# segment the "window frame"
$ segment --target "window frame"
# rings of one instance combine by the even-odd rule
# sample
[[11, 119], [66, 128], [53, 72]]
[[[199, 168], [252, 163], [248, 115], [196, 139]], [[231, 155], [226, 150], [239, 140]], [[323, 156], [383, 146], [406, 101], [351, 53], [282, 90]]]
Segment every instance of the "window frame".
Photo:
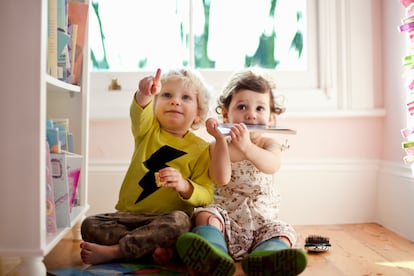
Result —
[[[309, 44], [316, 46], [308, 50], [308, 62], [315, 71], [302, 73], [279, 72], [275, 70], [268, 71], [275, 78], [277, 85], [277, 94], [285, 95], [288, 114], [330, 114], [337, 112], [344, 114], [363, 113], [369, 115], [384, 115], [383, 109], [375, 107], [373, 47], [375, 43], [373, 32], [373, 8], [375, 4], [372, 0], [364, 1], [340, 0], [308, 0], [308, 22], [309, 30], [306, 38]], [[91, 95], [90, 118], [124, 118], [129, 117], [128, 109], [132, 95], [136, 90], [139, 81], [142, 77], [155, 73], [141, 70], [134, 72], [108, 71], [96, 71], [90, 72], [90, 91]], [[212, 86], [216, 93], [220, 93], [222, 87], [233, 72], [208, 69], [210, 70], [200, 69], [201, 73]], [[118, 91], [108, 91], [108, 86], [112, 79], [117, 79], [122, 88]], [[367, 62], [360, 62], [366, 58]]]

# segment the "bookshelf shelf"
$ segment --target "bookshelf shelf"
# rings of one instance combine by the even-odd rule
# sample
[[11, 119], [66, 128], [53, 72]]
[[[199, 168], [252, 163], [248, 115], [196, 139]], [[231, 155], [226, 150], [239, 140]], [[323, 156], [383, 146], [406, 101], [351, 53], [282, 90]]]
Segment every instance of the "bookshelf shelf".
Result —
[[[76, 227], [78, 227], [77, 224], [80, 223], [85, 214], [89, 207], [90, 206], [83, 206], [81, 207], [75, 207], [72, 214], [71, 215], [71, 227], [60, 228], [59, 227], [57, 232], [55, 233], [48, 233], [46, 237], [46, 246], [44, 255], [45, 254], [46, 255], [56, 246], [58, 242], [62, 239], [71, 231], [75, 234], [79, 234]], [[81, 237], [79, 236], [77, 237], [73, 237], [80, 239]]]
[[[21, 261], [16, 275], [45, 276], [46, 270], [43, 259], [70, 230], [74, 233], [74, 237], [80, 238], [79, 226], [89, 207], [87, 200], [89, 112], [88, 47], [86, 38], [84, 43], [81, 85], [73, 85], [59, 80], [47, 74], [48, 44], [48, 4], [50, 0], [22, 0], [11, 2], [2, 8], [1, 25], [11, 27], [10, 31], [3, 37], [0, 58], [5, 69], [0, 76], [2, 87], [2, 102], [0, 126], [4, 130], [1, 143], [2, 184], [0, 186], [0, 218], [1, 224], [0, 247], [0, 256], [20, 257]], [[79, 197], [78, 204], [71, 213], [69, 226], [60, 228], [53, 234], [47, 233], [46, 210], [46, 123], [47, 118], [69, 118], [69, 129], [73, 136], [74, 153], [82, 156], [80, 176], [78, 186]]]
[[56, 91], [65, 92], [69, 91], [74, 92], [81, 92], [81, 87], [76, 85], [73, 85], [57, 79], [47, 74], [46, 75], [45, 79], [46, 77], [47, 89], [49, 91]]

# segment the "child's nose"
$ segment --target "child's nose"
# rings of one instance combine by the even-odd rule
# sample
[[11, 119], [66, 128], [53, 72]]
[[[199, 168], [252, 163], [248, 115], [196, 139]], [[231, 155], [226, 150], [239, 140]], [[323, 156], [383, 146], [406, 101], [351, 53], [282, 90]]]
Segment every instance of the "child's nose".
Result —
[[246, 114], [246, 119], [249, 120], [255, 120], [256, 118], [256, 114], [254, 112], [248, 111]]
[[170, 102], [171, 102], [172, 105], [179, 105], [180, 103], [180, 99], [177, 97], [172, 97]]

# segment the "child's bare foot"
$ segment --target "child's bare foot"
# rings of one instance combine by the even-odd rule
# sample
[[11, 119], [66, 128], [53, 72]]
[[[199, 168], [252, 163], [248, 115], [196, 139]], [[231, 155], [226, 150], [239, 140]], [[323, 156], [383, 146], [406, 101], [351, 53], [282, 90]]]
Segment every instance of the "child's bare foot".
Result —
[[172, 260], [174, 253], [173, 249], [169, 248], [165, 248], [157, 247], [154, 251], [152, 257], [154, 262], [159, 265], [165, 265], [169, 263]]
[[109, 246], [86, 242], [82, 242], [80, 245], [81, 251], [80, 253], [83, 263], [88, 264], [97, 264], [104, 263], [120, 259], [124, 256], [121, 250], [119, 245], [111, 245]]

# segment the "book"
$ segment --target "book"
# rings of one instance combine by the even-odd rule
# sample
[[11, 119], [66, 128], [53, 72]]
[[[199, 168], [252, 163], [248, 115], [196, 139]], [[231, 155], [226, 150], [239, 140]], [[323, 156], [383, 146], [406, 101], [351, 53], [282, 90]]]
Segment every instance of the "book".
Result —
[[48, 43], [47, 60], [47, 73], [51, 76], [57, 78], [58, 74], [57, 65], [57, 58], [58, 54], [57, 47], [57, 0], [48, 0], [48, 38], [47, 45]]
[[66, 81], [67, 77], [67, 66], [69, 66], [68, 45], [70, 38], [68, 32], [68, 0], [57, 0], [57, 36], [58, 34], [57, 41], [57, 59], [58, 75], [57, 77], [59, 80]]
[[49, 145], [49, 148], [50, 152], [55, 153], [60, 153], [61, 151], [61, 144], [59, 132], [59, 129], [54, 127], [49, 127], [51, 128], [47, 128], [46, 138]]
[[70, 226], [70, 215], [74, 206], [76, 206], [79, 199], [78, 191], [79, 181], [81, 172], [82, 156], [73, 153], [65, 152], [59, 153], [51, 153], [52, 174], [53, 180], [54, 197], [57, 227], [61, 228]]
[[74, 150], [73, 139], [73, 134], [70, 132], [68, 132], [67, 139], [68, 144], [67, 149], [68, 152], [72, 152], [73, 154]]
[[[286, 134], [290, 134], [294, 135], [296, 134], [296, 130], [295, 130], [288, 128], [277, 126], [272, 126], [260, 124], [252, 125], [254, 124], [246, 124], [247, 127], [249, 131], [264, 132], [273, 133]], [[230, 133], [230, 130], [233, 125], [234, 127], [234, 124], [220, 124], [218, 128], [218, 129], [222, 134], [227, 135]]]
[[69, 1], [68, 6], [68, 21], [72, 24], [77, 24], [77, 35], [75, 51], [75, 59], [72, 65], [73, 69], [73, 77], [72, 84], [80, 85], [82, 71], [83, 59], [83, 55], [85, 44], [85, 38], [87, 27], [87, 22], [89, 6], [88, 4], [74, 1]]
[[62, 153], [51, 153], [52, 174], [53, 180], [54, 198], [54, 202], [56, 215], [56, 219], [57, 227], [62, 228], [70, 226], [70, 218], [69, 197], [69, 193], [67, 181], [65, 155]]
[[53, 186], [52, 167], [50, 155], [50, 148], [48, 143], [46, 140], [46, 225], [47, 233], [56, 233], [57, 229], [56, 216], [55, 208], [54, 193]]
[[70, 40], [70, 38], [68, 34], [60, 30], [59, 29], [57, 33], [58, 35], [58, 44], [57, 49], [58, 53], [57, 62], [57, 77], [59, 80], [66, 81], [67, 79], [67, 67], [69, 62], [68, 47], [67, 47]]
[[69, 63], [67, 69], [67, 78], [66, 82], [71, 83], [73, 82], [73, 68], [75, 61], [75, 54], [77, 35], [78, 26], [77, 24], [73, 24], [70, 22], [68, 22], [68, 34], [70, 38], [68, 44], [68, 57]]
[[68, 158], [67, 163], [67, 176], [68, 180], [69, 198], [69, 212], [72, 213], [73, 207], [81, 205], [80, 204], [80, 199], [78, 190], [79, 182], [81, 171], [82, 159], [80, 156], [76, 155], [72, 155]]
[[69, 119], [51, 119], [53, 123], [53, 127], [56, 128], [58, 128], [59, 132], [59, 138], [61, 145], [61, 149], [65, 151], [68, 151], [69, 145], [68, 147], [68, 143], [69, 123]]
[[69, 119], [66, 118], [62, 119], [46, 119], [46, 136], [52, 153], [59, 153], [63, 150], [64, 151], [68, 151], [73, 152], [73, 135], [69, 131]]

